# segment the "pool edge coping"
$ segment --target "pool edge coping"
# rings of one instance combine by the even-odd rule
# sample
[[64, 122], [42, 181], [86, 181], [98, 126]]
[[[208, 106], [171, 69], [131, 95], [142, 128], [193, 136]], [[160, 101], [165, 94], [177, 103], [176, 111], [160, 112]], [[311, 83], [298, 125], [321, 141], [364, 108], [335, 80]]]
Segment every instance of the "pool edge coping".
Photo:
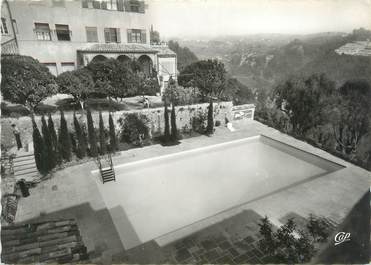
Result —
[[[217, 148], [228, 145], [246, 141], [257, 140], [264, 138], [278, 143], [283, 144], [298, 151], [306, 153], [306, 154], [314, 156], [319, 159], [325, 160], [326, 162], [334, 164], [340, 167], [337, 171], [342, 170], [349, 167], [344, 163], [339, 163], [324, 157], [319, 154], [314, 153], [295, 146], [291, 144], [276, 139], [265, 134], [259, 134], [257, 135], [243, 138], [210, 145], [202, 147], [199, 147], [183, 151], [166, 154], [152, 157], [130, 162], [120, 164], [114, 166], [114, 169], [123, 168], [153, 161], [156, 161], [176, 156], [192, 153], [198, 152], [202, 150], [212, 149]], [[99, 168], [94, 170], [90, 171], [91, 174], [95, 174], [99, 172]]]
[[[126, 163], [124, 163], [114, 166], [114, 169], [119, 168], [121, 168], [135, 165], [159, 160], [182, 155], [197, 152], [203, 150], [211, 149], [216, 148], [235, 143], [248, 141], [260, 139], [261, 135], [260, 133], [259, 135], [243, 138], [231, 141], [224, 142], [216, 144], [209, 145], [204, 147], [199, 147], [183, 151], [168, 154], [157, 156], [152, 157], [139, 160]], [[99, 168], [91, 171], [92, 174], [95, 174], [99, 172]]]

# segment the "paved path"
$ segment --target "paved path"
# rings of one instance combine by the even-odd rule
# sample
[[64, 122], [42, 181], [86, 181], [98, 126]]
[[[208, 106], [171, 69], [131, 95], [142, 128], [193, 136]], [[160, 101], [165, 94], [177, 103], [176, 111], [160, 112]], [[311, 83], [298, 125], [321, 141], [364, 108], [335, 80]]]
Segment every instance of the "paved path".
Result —
[[[245, 209], [251, 209], [262, 216], [267, 215], [276, 221], [291, 211], [303, 216], [313, 213], [331, 218], [339, 223], [369, 188], [370, 172], [364, 170], [305, 143], [255, 121], [242, 121], [235, 123], [236, 132], [231, 132], [225, 128], [218, 128], [213, 137], [201, 136], [183, 140], [180, 145], [165, 147], [158, 145], [135, 149], [123, 152], [118, 156], [114, 157], [114, 164], [127, 163], [153, 157], [192, 149], [256, 135], [263, 134], [283, 142], [289, 144], [345, 166], [346, 168], [323, 177], [284, 190], [258, 200], [249, 202], [239, 208], [234, 209], [227, 215], [236, 214]], [[123, 249], [119, 236], [97, 186], [102, 184], [98, 184], [90, 172], [97, 168], [93, 161], [85, 164], [67, 168], [56, 173], [52, 179], [47, 180], [30, 190], [31, 194], [28, 198], [21, 198], [15, 222], [22, 222], [44, 218], [56, 218], [60, 216], [67, 218], [76, 218], [84, 241], [88, 247], [88, 251], [92, 251], [104, 261], [110, 262], [113, 254], [122, 253]], [[167, 242], [182, 235], [177, 234], [167, 238], [159, 238], [157, 242]], [[219, 216], [212, 221], [215, 222], [227, 216]], [[199, 224], [200, 229], [211, 223]]]

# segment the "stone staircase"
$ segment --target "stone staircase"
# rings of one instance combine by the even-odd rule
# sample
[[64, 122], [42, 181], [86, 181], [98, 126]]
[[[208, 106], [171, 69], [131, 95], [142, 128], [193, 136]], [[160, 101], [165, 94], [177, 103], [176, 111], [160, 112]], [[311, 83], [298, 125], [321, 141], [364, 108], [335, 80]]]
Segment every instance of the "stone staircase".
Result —
[[29, 153], [24, 153], [26, 154], [17, 155], [13, 160], [13, 164], [14, 174], [16, 181], [21, 180], [19, 179], [24, 179], [27, 181], [31, 181], [36, 177], [40, 174], [39, 173], [37, 169], [34, 157], [34, 155]]

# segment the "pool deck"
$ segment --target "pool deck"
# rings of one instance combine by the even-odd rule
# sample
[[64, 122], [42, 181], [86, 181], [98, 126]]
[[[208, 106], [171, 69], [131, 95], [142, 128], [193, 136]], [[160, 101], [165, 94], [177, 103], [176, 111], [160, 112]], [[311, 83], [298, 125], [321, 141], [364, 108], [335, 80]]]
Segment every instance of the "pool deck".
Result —
[[[311, 213], [331, 219], [340, 224], [352, 208], [363, 196], [370, 186], [371, 173], [310, 145], [255, 121], [241, 121], [234, 122], [235, 132], [231, 132], [225, 128], [218, 128], [212, 137], [202, 136], [182, 140], [179, 145], [165, 147], [160, 145], [155, 145], [126, 151], [113, 158], [113, 163], [117, 165], [198, 148], [217, 144], [262, 134], [282, 142], [342, 165], [346, 168], [318, 178], [279, 191], [264, 197], [251, 201], [188, 227], [156, 239], [158, 245], [164, 245], [183, 236], [239, 213], [244, 210], [250, 209], [262, 216], [266, 215], [274, 222], [280, 224], [280, 219], [292, 211], [301, 216], [307, 216]], [[90, 171], [98, 169], [94, 161], [84, 164], [67, 168], [56, 172], [52, 178], [41, 183], [35, 188], [30, 190], [31, 195], [27, 198], [22, 198], [19, 203], [16, 222], [27, 222], [40, 219], [65, 218], [76, 218], [84, 241], [89, 251], [95, 254], [98, 260], [109, 264], [112, 260], [112, 256], [122, 253], [124, 249], [118, 233], [112, 221], [112, 212], [116, 209], [107, 209], [96, 182]]]

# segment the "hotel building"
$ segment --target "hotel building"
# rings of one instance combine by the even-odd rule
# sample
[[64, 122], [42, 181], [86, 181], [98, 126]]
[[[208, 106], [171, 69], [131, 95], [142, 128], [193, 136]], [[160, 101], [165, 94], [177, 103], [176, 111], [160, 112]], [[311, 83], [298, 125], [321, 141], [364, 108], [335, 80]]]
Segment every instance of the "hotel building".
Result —
[[122, 61], [137, 60], [140, 64], [144, 73], [151, 74], [154, 68], [163, 87], [171, 76], [176, 79], [177, 68], [176, 63], [176, 54], [168, 48], [166, 44], [151, 44], [150, 35], [151, 22], [147, 12], [149, 7], [144, 1], [130, 0], [28, 0], [24, 1], [18, 0], [3, 0], [1, 15], [1, 40], [2, 54], [18, 54], [31, 56], [47, 66], [52, 74], [57, 75], [63, 72], [72, 70], [85, 65], [94, 60], [103, 60], [107, 58], [115, 58]]

